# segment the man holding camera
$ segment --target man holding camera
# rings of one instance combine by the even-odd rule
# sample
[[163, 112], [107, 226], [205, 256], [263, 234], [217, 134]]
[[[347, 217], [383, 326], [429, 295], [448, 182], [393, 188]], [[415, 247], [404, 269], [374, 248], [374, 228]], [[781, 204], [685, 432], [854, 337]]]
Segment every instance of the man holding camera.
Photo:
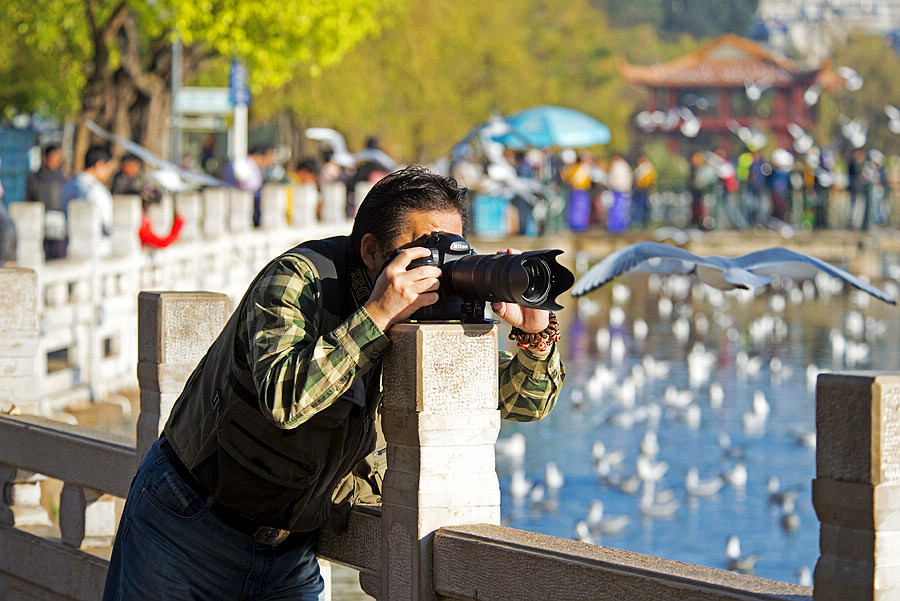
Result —
[[[375, 185], [360, 206], [350, 235], [305, 242], [275, 259], [259, 273], [221, 333], [189, 379], [159, 440], [149, 449], [131, 487], [111, 557], [104, 599], [317, 599], [323, 587], [314, 553], [317, 530], [324, 526], [343, 530], [353, 503], [380, 501], [384, 456], [379, 420], [381, 355], [390, 347], [389, 327], [437, 301], [441, 268], [430, 264], [407, 269], [411, 261], [431, 255], [426, 247], [399, 248], [434, 230], [463, 235], [466, 193], [454, 181], [414, 167], [390, 174]], [[492, 303], [493, 312], [514, 326], [520, 349], [500, 357], [500, 408], [503, 418], [521, 421], [539, 420], [554, 407], [564, 375], [555, 342], [558, 328], [548, 312], [508, 303]]]

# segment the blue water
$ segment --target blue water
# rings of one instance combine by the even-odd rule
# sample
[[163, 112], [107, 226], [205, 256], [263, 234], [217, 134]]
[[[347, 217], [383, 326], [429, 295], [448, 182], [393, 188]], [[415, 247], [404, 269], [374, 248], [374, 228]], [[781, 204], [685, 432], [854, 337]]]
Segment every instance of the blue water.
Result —
[[[576, 538], [575, 522], [585, 519], [592, 499], [601, 499], [606, 515], [628, 515], [631, 523], [620, 533], [593, 536], [597, 544], [718, 568], [726, 569], [726, 539], [737, 534], [744, 554], [756, 553], [755, 576], [797, 583], [800, 568], [813, 568], [818, 557], [819, 525], [811, 503], [811, 481], [815, 476], [815, 450], [796, 441], [794, 433], [815, 431], [814, 390], [807, 382], [807, 368], [813, 363], [817, 372], [847, 369], [900, 370], [900, 322], [897, 308], [873, 299], [868, 305], [846, 291], [827, 297], [815, 295], [773, 304], [772, 297], [789, 298], [785, 290], [767, 290], [753, 298], [707, 293], [696, 287], [683, 298], [655, 288], [646, 275], [628, 275], [618, 281], [632, 293], [629, 299], [614, 303], [611, 284], [601, 288], [580, 304], [568, 299], [567, 308], [559, 313], [563, 331], [562, 351], [567, 373], [564, 389], [555, 410], [543, 421], [527, 424], [503, 422], [500, 439], [520, 431], [528, 440], [523, 466], [527, 480], [541, 485], [546, 463], [555, 461], [565, 478], [560, 491], [537, 504], [526, 498], [515, 502], [510, 493], [512, 462], [498, 455], [503, 524], [516, 528], [568, 538]], [[634, 473], [640, 442], [649, 427], [656, 432], [659, 444], [658, 458], [670, 466], [655, 490], [671, 488], [681, 505], [670, 519], [641, 517], [637, 494], [627, 494], [596, 476], [590, 453], [595, 440], [604, 442], [607, 451], [625, 450], [626, 457], [618, 471], [624, 478]], [[744, 490], [726, 485], [713, 497], [689, 497], [685, 491], [685, 473], [693, 465], [704, 480], [731, 469], [740, 460], [746, 464], [749, 478]], [[668, 375], [636, 389], [633, 414], [616, 395], [622, 384], [633, 378], [633, 368], [649, 355], [670, 365]], [[795, 511], [800, 523], [794, 530], [781, 527], [782, 507], [770, 503], [766, 485], [771, 476], [776, 476], [782, 488], [797, 488]], [[715, 359], [707, 378], [691, 389], [686, 358], [699, 341]], [[667, 386], [691, 396], [700, 409], [701, 421], [695, 428], [665, 403]], [[750, 412], [755, 391], [763, 393], [771, 409], [762, 431], [744, 431], [742, 414]], [[847, 346], [868, 344], [868, 355], [859, 359], [836, 351], [834, 329]], [[679, 313], [690, 326], [689, 338], [679, 341], [672, 330]], [[662, 409], [656, 426], [640, 421], [640, 412], [653, 405]], [[726, 432], [743, 457], [726, 456], [718, 440]], [[606, 344], [600, 330], [624, 342], [625, 353], [619, 357]], [[622, 411], [639, 418], [629, 429], [607, 418]], [[622, 307], [626, 319], [620, 327], [610, 327], [610, 307]], [[649, 335], [642, 341], [634, 336], [633, 323], [640, 318], [649, 324]], [[725, 393], [718, 409], [710, 401], [710, 385], [716, 381]], [[670, 316], [660, 316], [659, 298], [672, 296], [674, 308]], [[743, 369], [747, 359], [761, 365], [757, 371]], [[607, 387], [596, 384], [608, 369]]]

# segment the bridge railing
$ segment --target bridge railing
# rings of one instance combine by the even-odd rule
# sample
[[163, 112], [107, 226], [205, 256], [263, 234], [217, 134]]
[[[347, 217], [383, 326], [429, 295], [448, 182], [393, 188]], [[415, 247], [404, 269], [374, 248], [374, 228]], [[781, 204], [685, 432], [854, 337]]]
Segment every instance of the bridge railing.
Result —
[[[304, 239], [350, 232], [345, 210], [346, 190], [342, 183], [327, 187], [320, 193], [314, 185], [266, 185], [262, 191], [260, 228], [252, 227], [252, 194], [241, 190], [212, 188], [163, 198], [162, 207], [150, 207], [159, 231], [169, 231], [174, 208], [186, 221], [177, 242], [163, 249], [142, 248], [138, 236], [142, 213], [139, 197], [114, 197], [113, 255], [99, 257], [100, 223], [96, 207], [89, 203], [74, 200], [69, 207], [69, 241], [66, 259], [45, 261], [43, 249], [43, 203], [14, 203], [9, 210], [18, 227], [18, 265], [35, 270], [39, 290], [35, 296], [39, 353], [29, 372], [28, 390], [0, 391], [0, 408], [12, 401], [32, 413], [57, 411], [78, 401], [104, 399], [110, 391], [136, 386], [134, 369], [137, 345], [137, 297], [140, 289], [205, 290], [227, 293], [233, 302], [242, 293], [251, 279], [267, 261]], [[321, 220], [316, 213], [321, 202], [328, 206], [320, 210]]]
[[[392, 348], [384, 357], [383, 429], [388, 448], [382, 505], [356, 508], [346, 534], [322, 533], [319, 556], [358, 569], [362, 588], [381, 600], [418, 599], [554, 599], [849, 600], [897, 598], [900, 570], [897, 549], [900, 510], [900, 375], [868, 373], [821, 374], [817, 386], [817, 472], [812, 499], [821, 523], [821, 555], [814, 574], [813, 589], [499, 526], [500, 490], [494, 466], [494, 443], [500, 426], [497, 405], [497, 329], [489, 325], [403, 324], [391, 329]], [[139, 374], [143, 409], [135, 445], [111, 435], [27, 416], [0, 416], [0, 589], [0, 599], [98, 599], [105, 575], [104, 551], [85, 551], [110, 542], [121, 502], [143, 450], [156, 435], [183, 383], [225, 320], [227, 300], [221, 293], [142, 293], [139, 302], [140, 323]], [[17, 519], [33, 492], [35, 472], [65, 482], [59, 497], [59, 532], [43, 539]]]

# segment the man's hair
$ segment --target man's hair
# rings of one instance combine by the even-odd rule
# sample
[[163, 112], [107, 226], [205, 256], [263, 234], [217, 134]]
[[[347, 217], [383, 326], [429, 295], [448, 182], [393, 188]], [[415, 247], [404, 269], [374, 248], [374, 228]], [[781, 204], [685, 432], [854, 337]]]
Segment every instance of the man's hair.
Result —
[[48, 157], [51, 153], [55, 151], [60, 150], [60, 146], [52, 143], [47, 145], [43, 148], [42, 155], [44, 158]]
[[275, 148], [272, 145], [263, 143], [254, 146], [250, 148], [248, 152], [248, 156], [258, 156], [267, 154], [267, 153]]
[[120, 161], [122, 163], [131, 161], [134, 162], [143, 163], [143, 160], [138, 156], [132, 153], [127, 153], [122, 157]]
[[102, 146], [92, 146], [87, 150], [85, 157], [85, 163], [84, 168], [89, 169], [95, 166], [99, 161], [110, 161], [112, 157], [111, 153], [108, 147]]
[[374, 236], [382, 253], [393, 250], [392, 244], [404, 231], [408, 224], [408, 214], [413, 211], [457, 212], [462, 217], [464, 229], [466, 224], [466, 189], [459, 187], [455, 179], [432, 173], [422, 167], [412, 166], [389, 174], [374, 185], [358, 208], [350, 236], [351, 245], [355, 252], [360, 252], [362, 239], [368, 232]]

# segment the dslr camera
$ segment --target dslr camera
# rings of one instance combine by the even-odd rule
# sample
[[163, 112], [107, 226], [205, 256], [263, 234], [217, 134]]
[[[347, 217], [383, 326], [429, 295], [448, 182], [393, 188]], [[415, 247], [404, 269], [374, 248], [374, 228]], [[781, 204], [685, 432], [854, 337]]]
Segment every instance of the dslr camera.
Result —
[[423, 321], [460, 320], [471, 323], [484, 322], [485, 302], [513, 302], [525, 307], [557, 311], [563, 307], [555, 299], [574, 284], [574, 274], [555, 260], [564, 251], [556, 249], [524, 252], [517, 255], [500, 254], [490, 255], [477, 254], [465, 239], [458, 235], [444, 232], [432, 232], [396, 250], [391, 257], [391, 261], [403, 248], [424, 247], [432, 251], [430, 256], [412, 260], [407, 269], [412, 269], [424, 265], [435, 265], [442, 270], [437, 302], [416, 311], [409, 319]]

